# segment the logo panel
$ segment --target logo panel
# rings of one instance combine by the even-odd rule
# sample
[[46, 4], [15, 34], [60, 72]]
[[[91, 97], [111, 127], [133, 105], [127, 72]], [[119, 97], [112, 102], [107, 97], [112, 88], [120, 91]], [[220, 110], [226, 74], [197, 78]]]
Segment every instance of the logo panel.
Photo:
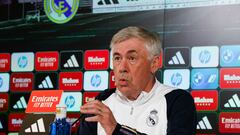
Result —
[[240, 133], [240, 113], [238, 112], [231, 113], [229, 112], [221, 112], [219, 115], [219, 129], [220, 133]]
[[85, 52], [84, 61], [84, 65], [86, 70], [99, 70], [108, 69], [109, 63], [109, 51], [107, 50], [88, 50]]
[[36, 70], [39, 71], [47, 71], [51, 70], [55, 71], [58, 70], [59, 55], [57, 51], [56, 53], [55, 51], [53, 52], [37, 52], [36, 55], [35, 64], [36, 62]]
[[238, 90], [229, 90], [227, 91], [221, 91], [220, 94], [220, 108], [221, 110], [232, 111], [240, 111], [240, 91]]
[[240, 65], [240, 46], [238, 45], [233, 45], [231, 46], [222, 46], [220, 50], [220, 65], [223, 67], [239, 67]]
[[190, 76], [190, 71], [187, 69], [186, 69], [170, 70], [172, 69], [168, 70], [165, 70], [164, 73], [164, 84], [169, 85], [173, 87], [176, 87], [181, 89], [185, 89], [185, 90], [189, 88]]
[[219, 50], [217, 46], [203, 46], [201, 47], [194, 47], [192, 48], [191, 57], [191, 61], [192, 67], [216, 67], [218, 66], [219, 56]]
[[109, 76], [107, 71], [88, 71], [84, 73], [84, 90], [89, 91], [97, 91], [104, 90], [108, 88], [108, 76]]
[[225, 89], [229, 89], [240, 88], [240, 68], [221, 68], [220, 71], [220, 88]]
[[49, 133], [50, 129], [49, 129], [51, 122], [53, 122], [55, 118], [55, 115], [53, 114], [26, 114], [26, 116], [23, 122], [20, 132], [21, 135], [49, 135]]
[[8, 111], [8, 105], [9, 101], [8, 94], [6, 93], [1, 93], [0, 96], [0, 112], [4, 112]]
[[11, 94], [10, 97], [10, 107], [11, 111], [25, 111], [25, 110], [27, 107], [27, 105], [30, 95], [29, 93], [13, 93], [15, 94]]
[[44, 10], [49, 19], [53, 22], [58, 24], [62, 24], [67, 22], [71, 20], [75, 15], [78, 9], [79, 5], [79, 0], [67, 0], [62, 1], [58, 0], [59, 1], [53, 0], [44, 0]]
[[218, 92], [216, 90], [212, 90], [204, 91], [196, 90], [198, 91], [191, 91], [191, 94], [194, 99], [194, 101], [197, 111], [213, 111], [217, 110], [218, 106]]
[[181, 67], [188, 67], [189, 65], [189, 49], [187, 48], [165, 48], [164, 53], [165, 54], [164, 57], [164, 63], [165, 67], [169, 67], [167, 68], [174, 67], [172, 68]]
[[23, 122], [23, 120], [25, 116], [25, 114], [23, 113], [11, 113], [9, 114], [8, 125], [8, 130], [11, 132], [15, 132], [16, 130], [16, 132], [20, 131], [21, 126]]
[[216, 68], [208, 68], [204, 69], [193, 69], [191, 73], [191, 88], [194, 89], [217, 89], [218, 87], [218, 78], [219, 78], [218, 76], [219, 72], [218, 74], [218, 69]]
[[197, 133], [206, 134], [212, 133], [216, 133], [218, 128], [217, 125], [217, 117], [216, 113], [197, 113]]
[[32, 91], [28, 104], [27, 108], [25, 112], [28, 113], [45, 113], [56, 112], [56, 105], [59, 104], [63, 91], [61, 90], [48, 90], [44, 91]]
[[0, 53], [0, 72], [8, 72], [10, 69], [10, 54], [6, 53]]
[[35, 76], [35, 89], [39, 90], [48, 89], [57, 89], [57, 85], [58, 79], [57, 73], [53, 72], [51, 73], [36, 73]]
[[14, 72], [29, 71], [33, 71], [34, 67], [34, 54], [31, 52], [28, 52], [24, 53], [13, 53], [11, 57], [11, 70]]
[[32, 90], [33, 86], [33, 73], [12, 73], [11, 76], [11, 86], [10, 84], [11, 91], [22, 92], [27, 92]]
[[1, 113], [0, 122], [0, 132], [5, 132], [6, 133], [8, 132], [7, 128], [8, 130], [8, 124], [7, 120], [8, 116], [5, 114]]
[[80, 107], [82, 104], [82, 93], [80, 92], [64, 92], [62, 95], [61, 102], [60, 100], [60, 105], [66, 106], [67, 107], [67, 111], [70, 112], [78, 112], [80, 111]]
[[82, 86], [83, 78], [82, 72], [61, 72], [59, 75], [59, 89], [64, 90], [75, 90], [79, 91], [82, 90]]
[[9, 74], [7, 73], [0, 73], [0, 92], [8, 92], [9, 90], [9, 83], [10, 79], [9, 78]]
[[81, 70], [83, 66], [83, 52], [81, 51], [67, 51], [65, 52], [61, 52], [61, 60], [60, 62], [61, 70]]
[[162, 71], [161, 70], [157, 70], [155, 74], [155, 78], [156, 77], [158, 81], [162, 83], [163, 79], [162, 81]]
[[101, 92], [84, 92], [83, 97], [84, 101], [83, 99], [83, 104], [87, 103], [87, 102], [95, 100], [95, 97]]
[[110, 71], [109, 84], [109, 88], [112, 89], [116, 88], [115, 82], [115, 78], [114, 73], [113, 71]]

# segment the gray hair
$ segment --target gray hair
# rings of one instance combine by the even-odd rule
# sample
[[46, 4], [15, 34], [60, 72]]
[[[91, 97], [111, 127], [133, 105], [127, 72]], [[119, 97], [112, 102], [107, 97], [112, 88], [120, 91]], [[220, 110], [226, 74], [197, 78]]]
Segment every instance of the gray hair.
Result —
[[150, 59], [154, 57], [152, 56], [159, 56], [162, 48], [162, 44], [159, 37], [157, 33], [151, 32], [141, 27], [130, 26], [123, 29], [122, 29], [116, 33], [113, 37], [111, 41], [110, 48], [113, 49], [114, 45], [118, 43], [120, 43], [127, 40], [132, 38], [136, 38], [144, 41], [145, 42], [145, 46], [148, 51], [150, 55], [149, 57]]

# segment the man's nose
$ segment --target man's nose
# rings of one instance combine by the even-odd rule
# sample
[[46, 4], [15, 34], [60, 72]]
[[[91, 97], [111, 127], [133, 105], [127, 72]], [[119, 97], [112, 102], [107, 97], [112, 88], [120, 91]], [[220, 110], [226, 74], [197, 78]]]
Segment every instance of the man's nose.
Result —
[[122, 59], [122, 61], [120, 63], [119, 67], [119, 71], [120, 73], [125, 72], [129, 71], [128, 70], [128, 66], [127, 61], [126, 59]]

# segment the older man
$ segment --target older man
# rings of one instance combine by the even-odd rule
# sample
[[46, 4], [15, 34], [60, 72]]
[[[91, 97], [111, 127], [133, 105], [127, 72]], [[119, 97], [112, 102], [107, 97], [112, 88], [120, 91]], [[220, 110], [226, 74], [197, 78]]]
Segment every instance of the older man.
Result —
[[161, 47], [161, 42], [158, 36], [154, 33], [150, 32], [143, 28], [139, 27], [128, 27], [121, 30], [113, 36], [110, 46], [112, 50], [113, 60], [113, 68], [115, 76], [116, 90], [107, 90], [102, 93], [93, 101], [87, 103], [81, 107], [81, 113], [83, 113], [85, 118], [81, 123], [78, 132], [79, 135], [145, 135], [143, 134], [152, 135], [191, 135], [195, 134], [196, 122], [196, 111], [192, 97], [188, 92], [175, 88], [161, 84], [155, 77], [155, 73], [159, 67], [159, 58]]

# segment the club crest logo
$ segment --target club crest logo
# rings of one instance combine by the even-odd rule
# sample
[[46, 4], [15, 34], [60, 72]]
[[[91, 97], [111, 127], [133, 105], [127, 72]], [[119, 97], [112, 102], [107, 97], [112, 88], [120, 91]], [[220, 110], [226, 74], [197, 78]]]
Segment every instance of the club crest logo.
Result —
[[71, 20], [73, 18], [77, 11], [79, 6], [79, 0], [44, 0], [44, 9], [46, 14], [51, 21], [58, 24], [62, 24], [67, 22]]
[[159, 112], [156, 110], [152, 110], [146, 120], [146, 122], [149, 127], [153, 127], [153, 126], [157, 125], [158, 121], [158, 118], [159, 120], [157, 113]]

